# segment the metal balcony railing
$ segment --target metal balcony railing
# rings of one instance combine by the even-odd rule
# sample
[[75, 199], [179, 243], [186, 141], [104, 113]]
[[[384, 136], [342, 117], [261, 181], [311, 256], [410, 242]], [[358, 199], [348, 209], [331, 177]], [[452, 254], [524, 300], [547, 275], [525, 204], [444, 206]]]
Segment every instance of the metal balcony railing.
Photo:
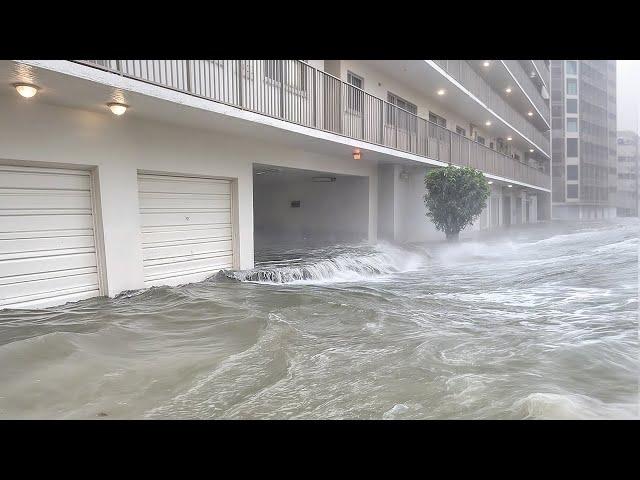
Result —
[[529, 98], [538, 111], [543, 117], [547, 123], [550, 121], [550, 112], [549, 105], [544, 101], [540, 92], [529, 75], [518, 60], [502, 60], [509, 71], [514, 76], [518, 83]]
[[521, 114], [509, 105], [501, 95], [491, 88], [487, 82], [464, 60], [433, 60], [437, 64], [498, 115], [538, 146], [546, 153], [550, 156], [550, 142], [548, 134], [543, 133], [536, 128]]
[[550, 72], [548, 66], [544, 60], [532, 60], [532, 61], [539, 73], [542, 77], [544, 82], [547, 87], [547, 90], [550, 90]]
[[488, 173], [544, 188], [550, 188], [550, 175], [516, 160], [391, 104], [299, 60], [76, 60], [80, 63], [125, 76], [286, 121], [441, 161], [476, 168]]

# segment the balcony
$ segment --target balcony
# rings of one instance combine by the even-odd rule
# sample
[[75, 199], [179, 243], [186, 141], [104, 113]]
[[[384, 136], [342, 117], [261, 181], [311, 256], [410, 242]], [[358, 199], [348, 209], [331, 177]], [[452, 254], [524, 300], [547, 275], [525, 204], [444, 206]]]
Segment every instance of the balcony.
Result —
[[544, 60], [531, 60], [534, 66], [540, 75], [548, 90], [550, 90], [550, 73], [549, 68]]
[[444, 70], [504, 120], [537, 145], [548, 155], [550, 151], [550, 144], [549, 137], [536, 128], [521, 114], [509, 105], [501, 95], [491, 88], [487, 82], [464, 60], [433, 60], [437, 65]]
[[83, 60], [77, 62], [121, 75], [282, 120], [432, 159], [477, 168], [486, 173], [546, 189], [550, 189], [550, 178], [548, 174], [426, 120], [297, 60]]
[[502, 60], [502, 62], [518, 83], [529, 99], [548, 124], [550, 117], [550, 112], [549, 105], [543, 100], [540, 92], [533, 82], [531, 78], [518, 60]]

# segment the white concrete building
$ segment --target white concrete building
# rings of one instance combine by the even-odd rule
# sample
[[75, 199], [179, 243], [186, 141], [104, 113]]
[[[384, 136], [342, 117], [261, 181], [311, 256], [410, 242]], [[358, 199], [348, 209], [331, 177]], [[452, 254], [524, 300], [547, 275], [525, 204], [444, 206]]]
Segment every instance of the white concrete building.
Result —
[[[48, 61], [18, 60], [0, 63], [0, 308], [41, 307], [156, 285], [174, 285], [202, 280], [221, 269], [248, 269], [254, 266], [254, 250], [273, 242], [344, 241], [376, 240], [415, 241], [444, 238], [425, 217], [423, 179], [427, 169], [452, 163], [480, 168], [492, 183], [492, 197], [475, 230], [550, 219], [549, 71], [546, 61], [454, 60], [371, 61], [225, 60], [132, 60]], [[37, 95], [24, 99], [31, 92], [19, 85], [37, 86]], [[110, 103], [115, 111], [128, 107], [123, 115], [113, 115]]]

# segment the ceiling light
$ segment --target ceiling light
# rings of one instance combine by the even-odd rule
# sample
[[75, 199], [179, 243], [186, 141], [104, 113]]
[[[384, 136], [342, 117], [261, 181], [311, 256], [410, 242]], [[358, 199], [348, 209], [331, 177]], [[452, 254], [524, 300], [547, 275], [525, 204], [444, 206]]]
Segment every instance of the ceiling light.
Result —
[[489, 185], [493, 184], [493, 181], [489, 181], [487, 182]]
[[507, 136], [507, 141], [512, 141], [512, 137], [510, 135], [508, 138]]
[[489, 67], [490, 66], [490, 62], [485, 60], [482, 65], [485, 67]]
[[509, 183], [508, 188], [512, 188], [512, 185], [510, 184]]
[[485, 124], [487, 126], [491, 126], [491, 121], [486, 121]]
[[128, 108], [128, 105], [114, 102], [115, 103], [110, 103], [106, 105], [109, 107], [113, 114], [119, 116], [125, 113]]
[[441, 89], [437, 91], [437, 94], [441, 96], [445, 94], [447, 92], [443, 89]]
[[529, 116], [533, 116], [533, 112], [530, 111], [526, 114]]
[[361, 153], [359, 149], [355, 149], [353, 152], [353, 156], [354, 160], [360, 160], [361, 158]]
[[531, 148], [530, 150], [529, 148], [529, 152], [532, 153], [534, 152], [534, 149]]
[[509, 87], [508, 87], [505, 89], [506, 93], [511, 93], [512, 91], [513, 90]]
[[28, 84], [14, 84], [14, 86], [19, 94], [24, 97], [26, 98], [30, 98], [34, 96], [35, 96], [39, 89], [37, 86]]

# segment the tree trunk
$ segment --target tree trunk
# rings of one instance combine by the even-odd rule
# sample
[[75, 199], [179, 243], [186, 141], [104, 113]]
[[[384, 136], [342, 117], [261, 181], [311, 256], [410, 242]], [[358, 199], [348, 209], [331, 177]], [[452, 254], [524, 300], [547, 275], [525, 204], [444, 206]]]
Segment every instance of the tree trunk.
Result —
[[446, 233], [446, 238], [448, 242], [458, 242], [459, 238], [459, 232], [454, 232], [456, 233]]

